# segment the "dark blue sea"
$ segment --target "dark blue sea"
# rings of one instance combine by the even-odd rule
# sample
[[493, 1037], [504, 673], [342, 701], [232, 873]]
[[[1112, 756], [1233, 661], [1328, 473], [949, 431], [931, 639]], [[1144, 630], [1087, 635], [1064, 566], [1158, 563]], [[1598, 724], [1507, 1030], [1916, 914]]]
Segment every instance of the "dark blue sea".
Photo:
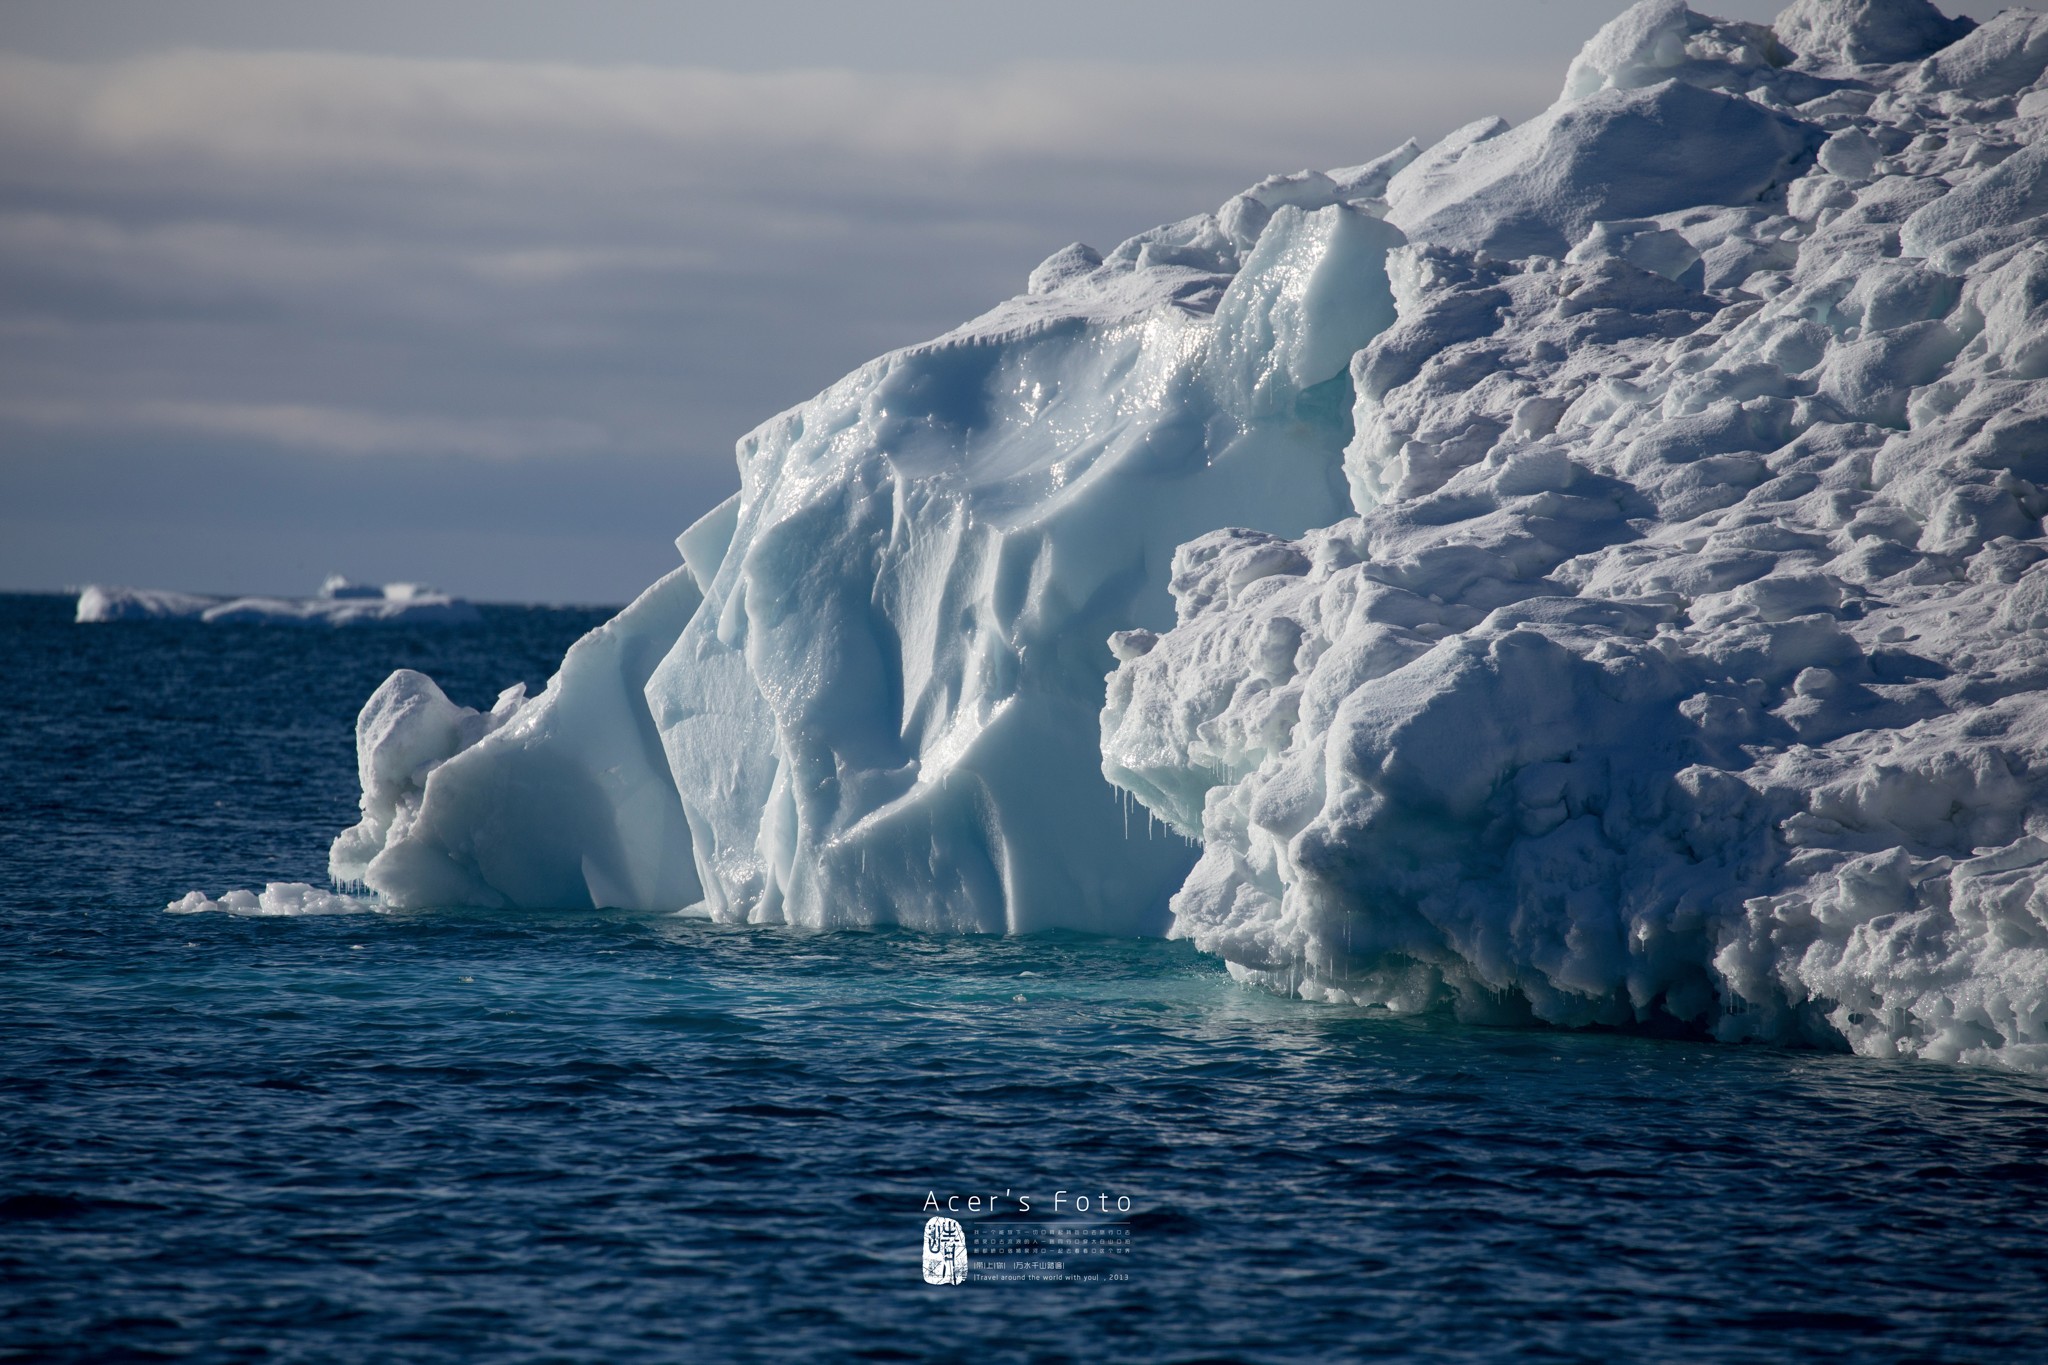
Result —
[[[1489, 1030], [1284, 1001], [1234, 985], [1219, 964], [1174, 943], [737, 929], [671, 916], [441, 912], [268, 919], [165, 913], [181, 894], [323, 878], [327, 840], [354, 817], [353, 713], [393, 666], [424, 668], [469, 705], [522, 678], [536, 687], [597, 611], [490, 607], [480, 628], [323, 630], [174, 623], [73, 626], [69, 598], [0, 596], [0, 1360], [633, 1361], [2048, 1360], [2048, 1083], [1988, 1071], [1598, 1034]], [[972, 1273], [965, 1284], [926, 1285], [920, 1259], [934, 1204], [962, 1223]]]

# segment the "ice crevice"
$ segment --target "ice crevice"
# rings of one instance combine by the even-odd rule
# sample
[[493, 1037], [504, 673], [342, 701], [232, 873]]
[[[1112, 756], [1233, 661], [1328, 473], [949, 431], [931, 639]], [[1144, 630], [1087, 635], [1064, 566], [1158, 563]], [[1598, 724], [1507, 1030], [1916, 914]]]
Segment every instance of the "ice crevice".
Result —
[[1348, 169], [1273, 176], [1222, 206], [1099, 253], [1076, 243], [1044, 261], [1020, 295], [936, 341], [881, 357], [740, 441], [741, 492], [678, 539], [683, 565], [571, 651], [543, 693], [472, 712], [403, 672], [370, 699], [358, 728], [364, 821], [335, 841], [332, 871], [393, 905], [690, 907], [725, 920], [1009, 933], [1058, 927], [1188, 937], [1246, 979], [1308, 997], [1506, 1021], [1639, 1028], [2048, 1068], [2048, 542], [2048, 160], [2048, 16], [2013, 10], [1977, 28], [1917, 0], [1800, 0], [1769, 26], [1713, 20], [1673, 0], [1644, 0], [1593, 36], [1552, 108], [1517, 128], [1489, 119]]

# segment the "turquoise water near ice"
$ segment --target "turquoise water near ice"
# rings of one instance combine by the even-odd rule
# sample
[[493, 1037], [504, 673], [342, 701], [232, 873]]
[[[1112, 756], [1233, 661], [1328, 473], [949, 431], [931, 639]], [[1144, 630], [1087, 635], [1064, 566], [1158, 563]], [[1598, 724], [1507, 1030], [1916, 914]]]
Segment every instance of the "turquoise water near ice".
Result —
[[[476, 630], [312, 631], [168, 623], [76, 628], [67, 598], [1, 597], [0, 854], [0, 1359], [21, 1360], [1557, 1360], [2048, 1360], [2048, 1085], [2032, 1078], [1917, 1064], [1593, 1034], [1482, 1029], [1303, 1004], [1244, 989], [1186, 945], [1055, 936], [1012, 939], [740, 929], [669, 916], [434, 912], [263, 920], [163, 912], [181, 893], [321, 877], [326, 840], [353, 816], [353, 710], [392, 666], [424, 667], [469, 705], [522, 678], [536, 685], [596, 613], [494, 607]], [[1001, 1214], [960, 1213], [972, 1240], [1003, 1224], [1128, 1231], [1128, 1255], [1060, 1252], [1058, 1278], [927, 1286], [919, 1273], [926, 1199], [1008, 1192]], [[1076, 1215], [1072, 1198], [1105, 1193], [1131, 1211]]]

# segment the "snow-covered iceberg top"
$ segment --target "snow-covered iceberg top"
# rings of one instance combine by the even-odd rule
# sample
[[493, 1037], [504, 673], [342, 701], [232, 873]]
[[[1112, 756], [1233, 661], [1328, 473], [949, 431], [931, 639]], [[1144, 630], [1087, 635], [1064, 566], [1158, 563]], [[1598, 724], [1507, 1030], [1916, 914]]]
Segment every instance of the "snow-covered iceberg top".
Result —
[[[1391, 260], [1400, 320], [1353, 357], [1356, 435], [1343, 456], [1360, 515], [1294, 540], [1232, 529], [1196, 539], [1175, 559], [1176, 629], [1128, 643], [1103, 716], [1105, 769], [1204, 849], [1174, 904], [1176, 928], [1250, 978], [1319, 997], [1568, 1024], [1677, 1024], [1728, 1038], [1846, 1040], [1865, 1053], [2048, 1063], [2048, 551], [2039, 518], [2048, 506], [2048, 169], [2042, 148], [2048, 16], [2012, 11], [1972, 33], [1920, 3], [1800, 2], [1770, 32], [1703, 19], [1675, 3], [1640, 4], [1607, 28], [1573, 67], [1565, 102], [1529, 126], [1432, 151], [1388, 191], [1415, 239]], [[1685, 117], [1657, 140], [1646, 181], [1625, 158], [1542, 152], [1565, 127], [1580, 146], [1623, 99], [1678, 100], [1685, 89], [1740, 93], [1744, 111]], [[1559, 168], [1598, 165], [1609, 204], [1642, 192], [1688, 144], [1706, 174], [1742, 188], [1803, 139], [1777, 187], [1654, 212], [1565, 217], [1585, 196]]]
[[329, 577], [315, 598], [297, 598], [212, 596], [161, 590], [91, 585], [80, 591], [75, 620], [80, 623], [145, 620], [189, 619], [207, 622], [338, 626], [392, 623], [443, 625], [473, 624], [480, 618], [477, 608], [466, 601], [414, 583], [359, 585], [337, 575]]
[[1644, 0], [1587, 44], [1554, 107], [1517, 129], [1492, 118], [1352, 168], [1271, 177], [1221, 207], [1100, 252], [1075, 244], [1034, 270], [1026, 293], [937, 341], [882, 357], [740, 443], [741, 492], [679, 538], [683, 565], [571, 651], [545, 693], [476, 713], [402, 672], [370, 699], [357, 726], [364, 819], [335, 842], [331, 871], [394, 904], [694, 906], [723, 919], [1019, 932], [1052, 926], [1183, 935], [1275, 988], [1393, 1008], [1850, 1044], [1863, 1051], [2048, 1066], [2048, 492], [2048, 17], [2019, 11], [1975, 29], [1917, 0], [1800, 0], [1767, 29]]

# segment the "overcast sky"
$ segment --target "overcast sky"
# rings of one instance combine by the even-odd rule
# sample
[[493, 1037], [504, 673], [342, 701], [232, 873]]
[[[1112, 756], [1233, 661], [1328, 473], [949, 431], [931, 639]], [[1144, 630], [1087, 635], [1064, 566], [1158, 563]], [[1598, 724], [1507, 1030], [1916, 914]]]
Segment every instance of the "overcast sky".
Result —
[[[1074, 239], [1106, 249], [1135, 231], [1211, 207], [1269, 172], [1350, 164], [1493, 112], [1520, 120], [1550, 102], [1571, 56], [1620, 0], [1263, 0], [1080, 0], [679, 3], [674, 0], [5, 0], [0, 5], [0, 589], [52, 589], [94, 581], [203, 590], [309, 592], [330, 569], [369, 579], [421, 579], [488, 600], [621, 601], [673, 565], [673, 535], [738, 485], [731, 449], [744, 432], [878, 352], [930, 337], [1016, 291], [1036, 261]], [[1768, 20], [1775, 4], [1707, 5], [1728, 17]]]

